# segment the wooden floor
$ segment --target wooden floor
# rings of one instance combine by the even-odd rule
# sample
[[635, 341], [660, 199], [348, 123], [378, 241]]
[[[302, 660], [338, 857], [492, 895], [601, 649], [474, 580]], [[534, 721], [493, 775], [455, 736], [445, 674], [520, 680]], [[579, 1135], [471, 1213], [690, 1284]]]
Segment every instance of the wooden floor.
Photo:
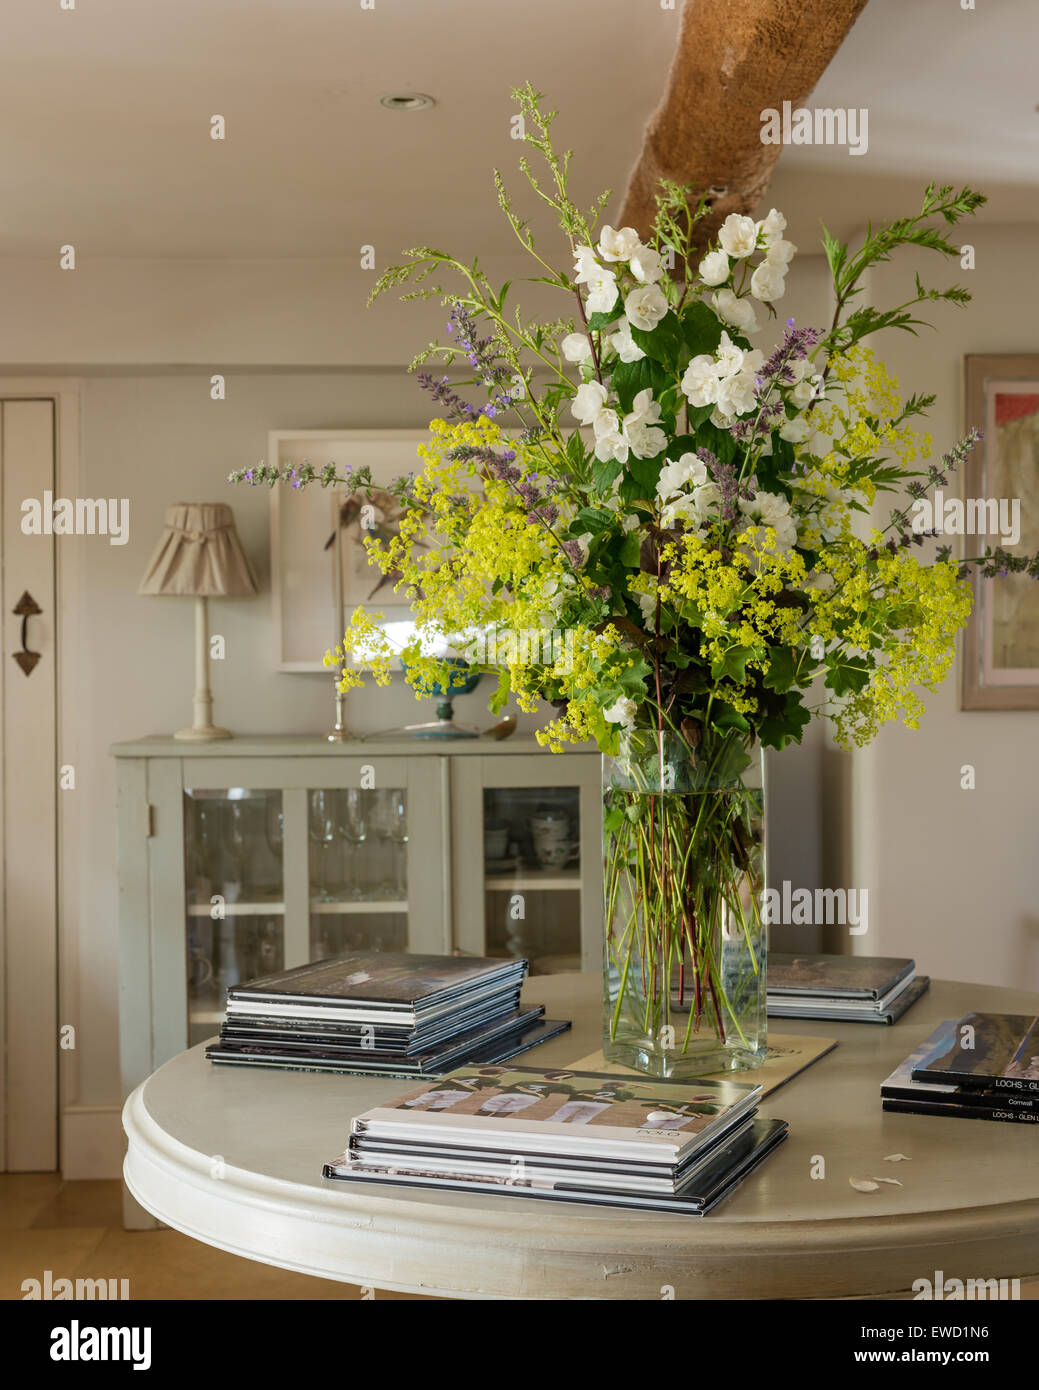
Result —
[[[42, 1281], [48, 1269], [53, 1279], [100, 1278], [128, 1279], [130, 1299], [189, 1300], [253, 1299], [258, 1300], [361, 1300], [365, 1295], [359, 1287], [297, 1274], [233, 1256], [166, 1228], [155, 1231], [125, 1231], [121, 1223], [121, 1183], [117, 1181], [64, 1182], [58, 1174], [0, 1174], [0, 1301], [25, 1298], [22, 1282], [31, 1279]], [[421, 1296], [375, 1290], [377, 1300], [423, 1300]]]

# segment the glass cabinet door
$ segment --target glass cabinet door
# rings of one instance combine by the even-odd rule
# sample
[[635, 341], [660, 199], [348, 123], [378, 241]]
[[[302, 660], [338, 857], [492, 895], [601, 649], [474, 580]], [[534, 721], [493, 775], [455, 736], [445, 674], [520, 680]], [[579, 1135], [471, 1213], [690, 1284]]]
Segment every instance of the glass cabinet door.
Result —
[[528, 959], [532, 975], [596, 968], [601, 938], [601, 844], [598, 757], [581, 755], [552, 755], [538, 751], [528, 758], [502, 755], [455, 760], [452, 785], [455, 923], [459, 947], [475, 953]]
[[580, 969], [580, 920], [579, 915], [581, 831], [579, 791], [577, 787], [529, 788], [483, 788], [483, 866], [485, 897], [485, 924], [488, 954], [528, 958], [532, 973], [553, 973]]
[[284, 968], [284, 856], [282, 791], [235, 788], [184, 790], [184, 832], [187, 927], [188, 1042], [191, 1046], [215, 1033], [222, 1019], [226, 990], [252, 978]]
[[371, 788], [341, 787], [308, 790], [307, 819], [309, 867], [309, 957], [315, 960], [354, 951], [408, 951], [408, 881], [409, 807], [406, 787]]

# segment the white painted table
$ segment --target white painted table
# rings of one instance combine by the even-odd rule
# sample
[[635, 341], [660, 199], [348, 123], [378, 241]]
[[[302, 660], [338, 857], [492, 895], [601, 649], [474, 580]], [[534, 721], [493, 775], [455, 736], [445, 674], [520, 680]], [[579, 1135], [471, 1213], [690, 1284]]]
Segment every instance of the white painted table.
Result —
[[[939, 983], [894, 1027], [781, 1021], [779, 1029], [840, 1038], [839, 1048], [767, 1100], [762, 1111], [790, 1121], [790, 1137], [727, 1203], [706, 1219], [617, 1211], [521, 1198], [364, 1187], [321, 1179], [321, 1164], [343, 1150], [350, 1117], [410, 1083], [211, 1066], [198, 1047], [168, 1062], [132, 1093], [123, 1112], [129, 1145], [124, 1171], [132, 1195], [161, 1221], [199, 1240], [245, 1257], [326, 1278], [395, 1290], [466, 1297], [660, 1299], [671, 1288], [678, 1299], [900, 1297], [920, 1278], [1039, 1277], [1039, 1126], [883, 1113], [879, 1083], [941, 1020], [973, 1010], [1039, 1012], [1039, 995], [987, 987]], [[592, 975], [562, 975], [531, 980], [526, 997], [547, 1004], [549, 1016], [574, 1018], [575, 1028], [521, 1059], [532, 1065], [563, 1066], [599, 1046], [599, 978]], [[896, 1177], [905, 1185], [861, 1195], [847, 1179], [874, 1174]], [[825, 1161], [825, 1179], [811, 1178], [817, 1155]], [[892, 1152], [905, 1152], [912, 1162], [884, 1164]]]

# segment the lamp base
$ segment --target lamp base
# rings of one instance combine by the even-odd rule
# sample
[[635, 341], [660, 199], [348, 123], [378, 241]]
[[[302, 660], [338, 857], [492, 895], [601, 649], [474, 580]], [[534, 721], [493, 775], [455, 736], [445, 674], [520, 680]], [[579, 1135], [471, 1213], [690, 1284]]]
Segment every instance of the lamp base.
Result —
[[230, 739], [234, 736], [229, 730], [211, 725], [187, 727], [178, 731], [172, 735], [176, 740], [194, 742], [204, 742]]

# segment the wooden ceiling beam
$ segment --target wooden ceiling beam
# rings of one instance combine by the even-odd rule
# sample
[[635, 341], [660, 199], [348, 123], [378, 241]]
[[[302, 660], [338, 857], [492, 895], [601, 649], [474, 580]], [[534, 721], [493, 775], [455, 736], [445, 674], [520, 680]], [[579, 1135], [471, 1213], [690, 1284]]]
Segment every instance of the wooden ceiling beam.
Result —
[[769, 108], [780, 110], [785, 99], [795, 107], [804, 104], [868, 0], [686, 0], [677, 47], [664, 97], [648, 124], [640, 157], [632, 173], [617, 226], [632, 226], [647, 237], [653, 220], [656, 192], [662, 178], [685, 184], [708, 196], [711, 210], [696, 228], [696, 243], [701, 249], [731, 212], [749, 213], [765, 194], [782, 145], [761, 143], [762, 112]]

